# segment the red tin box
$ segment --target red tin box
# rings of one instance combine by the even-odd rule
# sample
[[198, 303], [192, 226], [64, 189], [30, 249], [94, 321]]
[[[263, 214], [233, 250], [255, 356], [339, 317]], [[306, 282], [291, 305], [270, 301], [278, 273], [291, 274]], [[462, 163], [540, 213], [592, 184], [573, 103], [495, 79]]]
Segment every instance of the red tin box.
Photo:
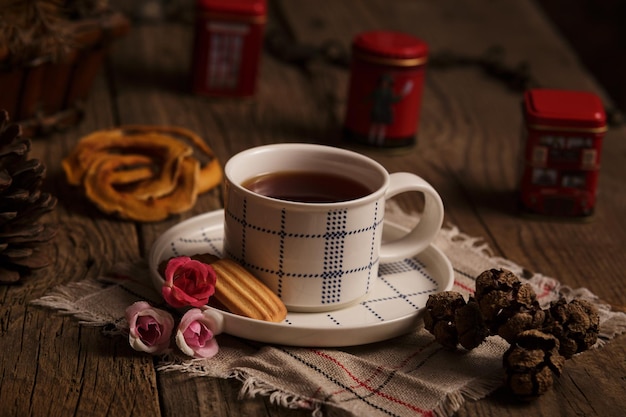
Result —
[[418, 125], [428, 48], [424, 41], [404, 33], [387, 31], [372, 31], [359, 34], [353, 39], [350, 81], [344, 131], [347, 140], [378, 147], [405, 147], [415, 144]]
[[607, 129], [605, 112], [601, 100], [595, 94], [588, 92], [548, 89], [531, 89], [524, 94], [525, 141], [520, 190], [522, 207], [525, 212], [550, 217], [559, 217], [573, 219], [584, 219], [593, 214], [596, 201], [603, 137]]
[[196, 19], [192, 66], [192, 91], [197, 94], [212, 96], [250, 96], [255, 93], [256, 83], [267, 13], [266, 0], [196, 0]]

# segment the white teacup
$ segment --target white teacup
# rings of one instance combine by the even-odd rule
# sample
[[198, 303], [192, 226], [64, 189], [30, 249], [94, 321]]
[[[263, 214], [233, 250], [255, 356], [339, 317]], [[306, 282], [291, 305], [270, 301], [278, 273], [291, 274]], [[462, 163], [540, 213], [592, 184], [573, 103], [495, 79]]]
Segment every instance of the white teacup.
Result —
[[[416, 255], [429, 246], [442, 225], [444, 211], [441, 198], [431, 185], [418, 176], [407, 172], [389, 174], [381, 164], [359, 153], [329, 146], [294, 143], [269, 145], [249, 149], [232, 157], [225, 165], [225, 199], [224, 248], [227, 255], [246, 267], [282, 299], [289, 311], [308, 312], [330, 311], [357, 303], [370, 292], [377, 277], [379, 263], [395, 261]], [[416, 227], [401, 239], [381, 245], [385, 202], [389, 198], [408, 191], [422, 192], [425, 200], [424, 210]]]

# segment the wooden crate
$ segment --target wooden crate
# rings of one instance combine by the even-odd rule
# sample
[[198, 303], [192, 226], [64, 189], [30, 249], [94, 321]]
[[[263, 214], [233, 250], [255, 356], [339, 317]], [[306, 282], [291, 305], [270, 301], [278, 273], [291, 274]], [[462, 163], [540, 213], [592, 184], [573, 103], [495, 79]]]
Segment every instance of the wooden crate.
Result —
[[18, 67], [3, 62], [0, 55], [0, 108], [8, 110], [12, 120], [21, 124], [25, 136], [44, 136], [54, 131], [63, 129], [74, 125], [82, 119], [83, 112], [82, 108], [97, 74], [102, 66], [108, 49], [113, 41], [125, 35], [130, 28], [130, 24], [124, 15], [118, 12], [108, 12], [102, 16], [71, 22], [71, 30], [76, 44], [62, 59], [53, 60], [49, 57], [40, 57]]

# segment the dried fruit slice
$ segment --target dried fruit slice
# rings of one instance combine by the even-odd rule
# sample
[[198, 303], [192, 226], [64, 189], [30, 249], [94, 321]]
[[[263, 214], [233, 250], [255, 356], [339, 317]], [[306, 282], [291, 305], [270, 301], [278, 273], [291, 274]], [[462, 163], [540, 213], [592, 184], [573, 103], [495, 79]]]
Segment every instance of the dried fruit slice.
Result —
[[193, 156], [200, 161], [199, 187], [198, 192], [203, 193], [219, 185], [222, 179], [222, 172], [218, 161], [213, 151], [200, 136], [187, 129], [175, 126], [163, 126], [127, 125], [122, 128], [126, 133], [132, 135], [137, 135], [157, 130], [159, 133], [171, 135], [178, 140], [192, 147], [193, 151]]
[[189, 146], [171, 137], [152, 132], [147, 132], [140, 135], [126, 135], [123, 129], [115, 129], [95, 132], [87, 136], [80, 141], [69, 156], [63, 160], [62, 164], [69, 182], [73, 185], [80, 185], [86, 173], [96, 162], [99, 158], [105, 155], [121, 155], [136, 154], [150, 156], [154, 162], [156, 176], [154, 181], [144, 183], [135, 193], [136, 198], [157, 198], [171, 192], [175, 186], [180, 163], [183, 157], [192, 155], [193, 149]]
[[[107, 213], [115, 213], [123, 218], [142, 221], [155, 221], [164, 219], [170, 214], [178, 213], [191, 209], [199, 194], [207, 191], [222, 183], [222, 169], [212, 150], [199, 136], [187, 129], [173, 126], [154, 126], [130, 125], [114, 129], [93, 132], [82, 139], [62, 162], [69, 184], [84, 185], [88, 197]], [[100, 168], [105, 172], [99, 173]]]
[[[194, 206], [197, 196], [197, 178], [199, 170], [199, 163], [194, 158], [183, 158], [181, 165], [181, 170], [173, 191], [169, 194], [159, 198], [145, 199], [137, 197], [132, 183], [121, 183], [119, 172], [125, 167], [146, 162], [146, 156], [136, 155], [112, 155], [99, 158], [86, 173], [84, 180], [84, 184], [87, 197], [91, 200], [104, 212], [110, 214], [116, 214], [125, 219], [150, 222], [163, 220], [171, 214], [181, 213]], [[137, 186], [144, 181], [140, 181]]]

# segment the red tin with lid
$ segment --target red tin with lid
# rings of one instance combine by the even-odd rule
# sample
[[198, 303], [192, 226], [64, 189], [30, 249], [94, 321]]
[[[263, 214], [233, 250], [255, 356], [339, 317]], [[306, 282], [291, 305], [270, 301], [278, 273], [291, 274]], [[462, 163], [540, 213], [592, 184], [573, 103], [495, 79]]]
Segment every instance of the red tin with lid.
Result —
[[344, 126], [344, 133], [347, 140], [378, 147], [406, 147], [415, 143], [418, 126], [428, 49], [427, 43], [417, 38], [401, 32], [385, 31], [372, 31], [359, 34], [353, 39], [351, 68], [347, 107]]
[[599, 97], [591, 92], [549, 89], [532, 89], [525, 92], [523, 105], [525, 124], [525, 140], [520, 191], [523, 210], [532, 214], [570, 218], [588, 218], [594, 211], [596, 199], [601, 158], [602, 141], [607, 130], [604, 107]]
[[255, 93], [257, 77], [267, 14], [266, 0], [196, 0], [196, 18], [192, 65], [192, 91], [197, 94], [213, 96], [250, 96]]

